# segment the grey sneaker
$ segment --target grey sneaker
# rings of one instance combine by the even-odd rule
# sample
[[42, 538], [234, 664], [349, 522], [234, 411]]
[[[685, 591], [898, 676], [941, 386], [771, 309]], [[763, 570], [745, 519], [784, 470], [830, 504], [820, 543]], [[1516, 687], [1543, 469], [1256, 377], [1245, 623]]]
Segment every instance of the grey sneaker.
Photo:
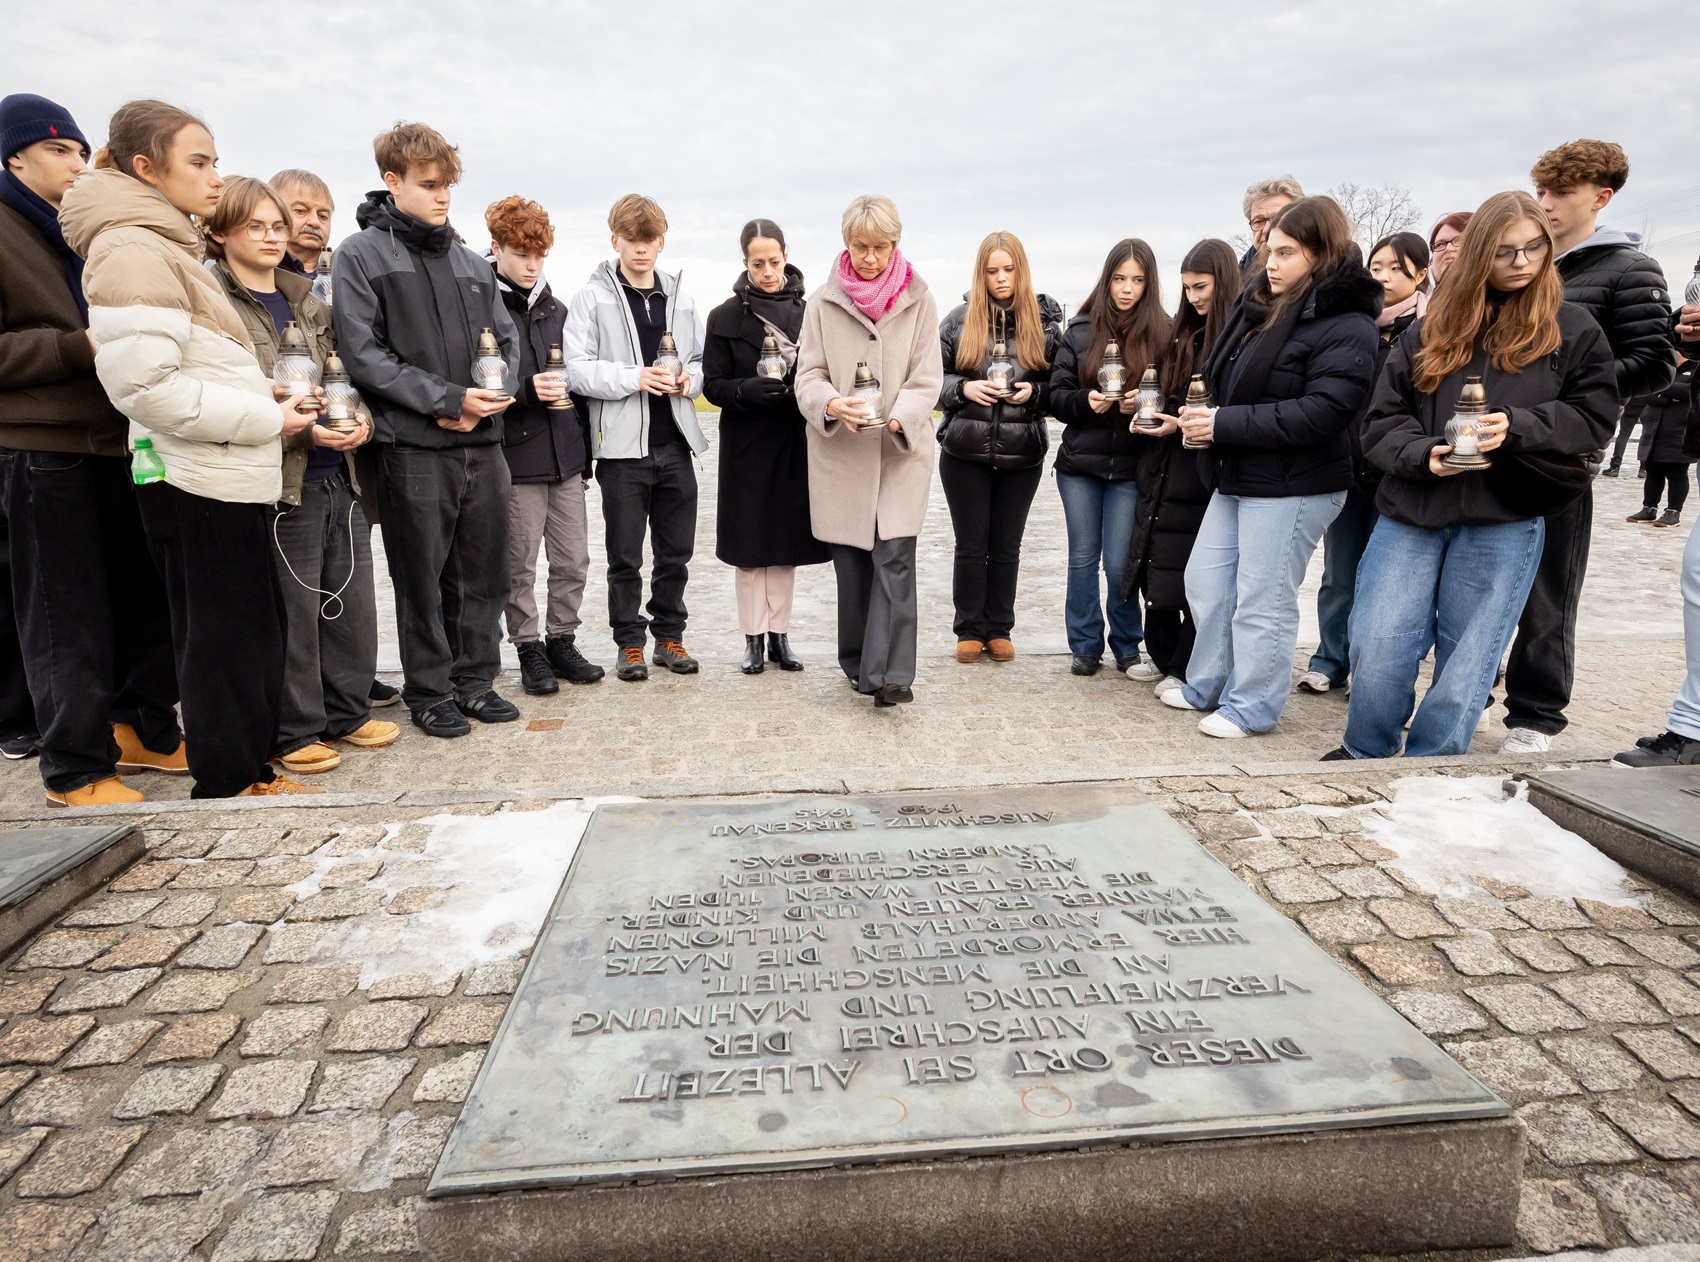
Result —
[[1548, 752], [1551, 748], [1551, 736], [1533, 729], [1514, 727], [1508, 730], [1508, 734], [1500, 748], [1500, 753], [1520, 756]]

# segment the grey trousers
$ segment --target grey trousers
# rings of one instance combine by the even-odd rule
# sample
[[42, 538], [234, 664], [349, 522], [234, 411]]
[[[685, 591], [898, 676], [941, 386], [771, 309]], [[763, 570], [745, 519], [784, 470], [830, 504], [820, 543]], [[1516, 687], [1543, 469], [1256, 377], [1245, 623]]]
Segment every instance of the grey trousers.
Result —
[[377, 494], [389, 572], [394, 587], [399, 648], [404, 672], [403, 701], [414, 714], [446, 700], [470, 701], [490, 689], [500, 668], [500, 616], [507, 594], [507, 534], [510, 475], [500, 444], [482, 444], [435, 449], [382, 445], [377, 448]]
[[573, 636], [580, 625], [579, 612], [585, 590], [590, 558], [589, 554], [584, 480], [577, 473], [558, 483], [525, 483], [512, 485], [509, 507], [509, 589], [504, 621], [512, 643], [536, 642], [541, 638], [535, 584], [540, 543], [544, 547], [548, 564], [546, 634], [550, 637]]
[[370, 528], [344, 474], [329, 479], [305, 481], [299, 506], [281, 505], [273, 523], [273, 556], [287, 621], [284, 681], [275, 753], [286, 754], [325, 737], [343, 736], [360, 728], [370, 717], [369, 689], [376, 669], [378, 643]]
[[839, 662], [847, 677], [866, 695], [885, 685], [911, 685], [915, 679], [918, 618], [915, 562], [917, 538], [878, 539], [871, 551], [840, 544], [829, 544], [837, 581]]

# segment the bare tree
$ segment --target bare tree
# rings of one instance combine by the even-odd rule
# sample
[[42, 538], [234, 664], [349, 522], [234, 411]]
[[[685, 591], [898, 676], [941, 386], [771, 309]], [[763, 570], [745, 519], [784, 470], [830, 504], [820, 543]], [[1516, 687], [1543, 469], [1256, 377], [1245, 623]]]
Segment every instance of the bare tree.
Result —
[[1340, 204], [1353, 226], [1355, 238], [1366, 254], [1374, 243], [1387, 235], [1414, 227], [1420, 222], [1421, 213], [1408, 188], [1389, 183], [1374, 187], [1342, 182], [1327, 192]]

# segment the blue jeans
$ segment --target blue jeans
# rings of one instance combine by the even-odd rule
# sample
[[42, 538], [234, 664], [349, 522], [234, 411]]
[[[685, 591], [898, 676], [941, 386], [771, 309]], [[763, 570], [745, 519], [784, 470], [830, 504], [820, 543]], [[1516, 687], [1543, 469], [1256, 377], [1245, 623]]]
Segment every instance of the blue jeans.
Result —
[[1700, 739], [1700, 529], [1691, 529], [1684, 553], [1680, 584], [1684, 610], [1686, 677], [1667, 714], [1667, 727], [1671, 731], [1691, 739]]
[[1323, 576], [1316, 601], [1321, 640], [1306, 669], [1324, 673], [1334, 688], [1347, 683], [1350, 657], [1349, 620], [1352, 612], [1358, 567], [1379, 515], [1371, 498], [1355, 487], [1349, 490], [1343, 509], [1325, 531]]
[[[1065, 626], [1071, 654], [1096, 660], [1102, 657], [1105, 643], [1105, 613], [1107, 609], [1109, 650], [1118, 664], [1138, 662], [1142, 630], [1138, 599], [1124, 600], [1121, 593], [1135, 522], [1137, 487], [1133, 480], [1111, 481], [1095, 477], [1057, 472], [1056, 479], [1064, 509], [1068, 543], [1068, 570], [1065, 609]], [[1108, 596], [1101, 601], [1100, 569], [1108, 583]]]
[[1323, 532], [1341, 510], [1346, 491], [1325, 494], [1275, 498], [1236, 497], [1216, 492], [1211, 498], [1186, 569], [1186, 593], [1196, 627], [1196, 641], [1187, 669], [1186, 699], [1197, 708], [1215, 710], [1248, 732], [1266, 732], [1279, 720], [1292, 686], [1292, 668], [1299, 627], [1298, 589]]
[[1523, 610], [1543, 550], [1544, 520], [1426, 530], [1383, 517], [1377, 524], [1359, 568], [1357, 598], [1350, 626], [1352, 687], [1344, 745], [1357, 758], [1398, 755], [1403, 721], [1411, 714], [1420, 663], [1432, 647], [1436, 656], [1432, 682], [1413, 718], [1403, 746], [1406, 757], [1466, 753], [1492, 687], [1497, 668]]

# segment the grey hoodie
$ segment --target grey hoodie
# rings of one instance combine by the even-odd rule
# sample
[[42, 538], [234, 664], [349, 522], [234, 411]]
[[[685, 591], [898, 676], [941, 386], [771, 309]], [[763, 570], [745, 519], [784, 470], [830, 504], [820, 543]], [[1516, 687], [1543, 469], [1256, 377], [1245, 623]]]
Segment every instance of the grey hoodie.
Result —
[[[595, 459], [634, 459], [649, 455], [649, 409], [638, 385], [643, 365], [636, 326], [616, 272], [617, 262], [602, 262], [570, 302], [563, 336], [570, 391], [586, 399]], [[655, 278], [667, 300], [671, 328], [688, 377], [685, 395], [670, 400], [675, 422], [694, 453], [704, 452], [708, 444], [697, 422], [693, 402], [702, 392], [703, 376], [701, 364], [704, 330], [694, 299], [679, 292], [676, 276], [656, 269]]]

